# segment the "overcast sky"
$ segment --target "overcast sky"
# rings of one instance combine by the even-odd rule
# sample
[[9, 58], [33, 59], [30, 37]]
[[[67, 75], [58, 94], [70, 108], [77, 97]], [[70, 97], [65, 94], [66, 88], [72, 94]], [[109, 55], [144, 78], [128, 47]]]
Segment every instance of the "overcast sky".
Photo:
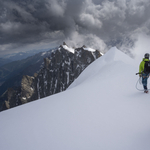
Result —
[[137, 53], [142, 54], [143, 58], [143, 52], [150, 51], [150, 0], [1, 0], [0, 3], [0, 56], [5, 54], [14, 52], [31, 50], [36, 49], [43, 49], [50, 48], [61, 45], [65, 41], [69, 46], [80, 47], [84, 45], [103, 51], [105, 51], [112, 46], [116, 46], [127, 53], [131, 53], [133, 56]]

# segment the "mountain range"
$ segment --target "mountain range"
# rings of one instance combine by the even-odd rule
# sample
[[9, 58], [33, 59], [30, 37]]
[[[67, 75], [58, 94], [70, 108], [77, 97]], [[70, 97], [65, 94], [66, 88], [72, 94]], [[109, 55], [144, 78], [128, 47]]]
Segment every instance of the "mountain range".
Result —
[[0, 67], [8, 63], [12, 62], [12, 60], [5, 58], [0, 58]]
[[0, 90], [2, 95], [0, 98], [1, 105], [1, 109], [3, 110], [17, 106], [28, 102], [42, 98], [47, 96], [52, 95], [65, 90], [79, 75], [85, 68], [95, 60], [101, 56], [101, 53], [97, 50], [92, 49], [84, 46], [80, 48], [71, 48], [66, 45], [66, 43], [62, 43], [64, 44], [55, 49], [35, 55], [33, 56], [18, 62], [14, 62], [14, 68], [10, 67], [9, 65], [5, 66], [3, 70], [9, 70], [8, 75], [4, 78], [8, 79], [1, 85]]
[[[3, 56], [2, 55], [0, 59], [3, 59], [8, 60], [12, 62], [12, 61], [16, 61], [28, 58], [29, 57], [37, 54], [41, 52], [44, 52], [49, 50], [51, 49], [41, 49], [37, 50], [32, 50], [24, 52], [13, 53], [11, 54], [7, 54]], [[8, 63], [7, 60], [6, 63]], [[1, 67], [1, 62], [0, 65]]]
[[49, 56], [52, 50], [48, 50], [50, 51], [43, 52], [37, 53], [39, 54], [34, 55], [22, 60], [14, 61], [10, 63], [4, 65], [0, 67], [0, 84], [1, 82], [0, 91], [0, 95], [4, 93], [7, 89], [7, 88], [12, 87], [16, 87], [20, 85], [21, 81], [23, 75], [33, 75], [33, 74], [38, 72], [42, 66], [43, 63], [44, 65], [43, 60], [44, 58]]

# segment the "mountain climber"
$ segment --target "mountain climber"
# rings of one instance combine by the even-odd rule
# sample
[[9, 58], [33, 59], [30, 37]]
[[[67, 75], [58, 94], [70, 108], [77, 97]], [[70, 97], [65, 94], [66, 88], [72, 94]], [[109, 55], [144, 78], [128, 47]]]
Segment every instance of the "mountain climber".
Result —
[[148, 63], [150, 62], [149, 59], [149, 53], [146, 53], [144, 56], [144, 57], [141, 63], [140, 62], [139, 71], [139, 76], [142, 77], [142, 82], [144, 90], [144, 93], [148, 93], [147, 85], [147, 81], [150, 75], [150, 68], [149, 70], [150, 66], [149, 67], [148, 69]]

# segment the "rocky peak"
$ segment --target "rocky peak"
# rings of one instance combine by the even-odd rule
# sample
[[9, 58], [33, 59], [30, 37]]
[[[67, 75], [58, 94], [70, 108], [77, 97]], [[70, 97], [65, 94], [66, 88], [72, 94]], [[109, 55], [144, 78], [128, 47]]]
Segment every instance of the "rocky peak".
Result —
[[14, 94], [9, 94], [5, 100], [5, 107], [10, 108], [12, 107], [11, 105], [8, 106], [9, 103], [13, 103], [13, 106], [13, 108], [15, 104], [16, 106], [21, 103], [22, 104], [48, 96], [58, 93], [67, 89], [69, 86], [80, 74], [87, 66], [100, 56], [100, 52], [98, 51], [94, 51], [94, 52], [86, 50], [85, 51], [83, 47], [81, 48], [74, 49], [74, 52], [70, 51], [73, 49], [69, 49], [65, 42], [64, 41], [63, 46], [60, 46], [57, 50], [53, 51], [49, 57], [44, 58], [44, 65], [39, 72], [34, 75], [34, 77], [25, 75], [22, 79], [20, 87], [20, 90], [17, 90], [17, 91], [13, 89], [11, 93], [13, 93]]
[[82, 48], [86, 48], [85, 44], [84, 46], [83, 44]]
[[64, 41], [63, 44], [63, 45], [67, 45]]

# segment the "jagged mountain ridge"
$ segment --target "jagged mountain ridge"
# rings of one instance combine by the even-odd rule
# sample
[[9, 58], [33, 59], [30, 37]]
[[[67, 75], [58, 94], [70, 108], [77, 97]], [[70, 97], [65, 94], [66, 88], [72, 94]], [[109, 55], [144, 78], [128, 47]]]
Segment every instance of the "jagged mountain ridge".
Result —
[[50, 56], [45, 58], [44, 61], [44, 67], [40, 70], [38, 74], [36, 74], [33, 76], [23, 76], [22, 80], [21, 85], [19, 88], [15, 89], [10, 89], [0, 98], [4, 101], [5, 101], [3, 109], [10, 108], [35, 100], [51, 95], [52, 95], [65, 90], [79, 75], [88, 65], [101, 56], [101, 53], [97, 50], [89, 49], [85, 47], [77, 48], [76, 49], [70, 48], [64, 43], [64, 44], [60, 46], [57, 50], [52, 51]]

